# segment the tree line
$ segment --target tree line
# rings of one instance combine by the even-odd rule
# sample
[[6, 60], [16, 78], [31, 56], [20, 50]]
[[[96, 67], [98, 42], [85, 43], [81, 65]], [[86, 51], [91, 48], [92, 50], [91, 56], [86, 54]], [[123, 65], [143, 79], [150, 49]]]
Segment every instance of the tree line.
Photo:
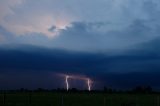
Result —
[[63, 88], [51, 89], [38, 88], [34, 90], [31, 90], [23, 88], [15, 90], [0, 90], [0, 92], [63, 92], [61, 93], [65, 92], [68, 93], [66, 92], [71, 92], [75, 93], [74, 92], [76, 93], [81, 92], [79, 93], [83, 92], [87, 92], [100, 93], [160, 93], [159, 91], [154, 91], [151, 86], [137, 86], [134, 88], [130, 90], [121, 90], [110, 88], [105, 86], [103, 89], [99, 90], [90, 90], [92, 91], [84, 90], [80, 90], [76, 88], [72, 88], [67, 91], [67, 90]]

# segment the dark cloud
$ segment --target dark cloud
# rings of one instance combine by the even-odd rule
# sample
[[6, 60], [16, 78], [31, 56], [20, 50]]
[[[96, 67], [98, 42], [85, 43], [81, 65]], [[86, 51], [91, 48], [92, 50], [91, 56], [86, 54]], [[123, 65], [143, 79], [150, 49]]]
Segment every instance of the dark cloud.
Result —
[[[92, 78], [96, 81], [97, 87], [101, 88], [105, 85], [112, 86], [118, 88], [129, 88], [138, 85], [150, 85], [155, 88], [159, 88], [158, 83], [159, 79], [160, 61], [160, 55], [154, 55], [150, 53], [143, 54], [139, 51], [135, 51], [129, 54], [110, 56], [98, 53], [92, 53], [78, 52], [59, 50], [53, 50], [42, 48], [30, 46], [20, 46], [15, 49], [0, 49], [0, 64], [1, 82], [2, 84], [9, 80], [10, 81], [14, 77], [15, 88], [23, 85], [18, 79], [24, 80], [26, 84], [24, 86], [30, 85], [32, 87], [30, 79], [27, 83], [27, 79], [31, 78], [32, 80], [35, 78], [37, 79], [32, 83], [36, 83], [37, 80], [41, 81], [35, 87], [42, 86], [50, 88], [48, 83], [50, 79], [51, 77], [54, 83], [58, 78], [54, 76], [58, 73], [66, 73], [84, 75], [88, 76]], [[63, 86], [60, 84], [63, 82], [61, 78], [62, 82], [58, 84], [57, 82], [50, 87], [54, 87]], [[9, 83], [4, 86], [12, 86]], [[42, 77], [44, 80], [38, 80]], [[44, 77], [49, 77], [49, 79], [45, 79]], [[22, 77], [16, 77], [20, 75]], [[47, 82], [47, 84], [44, 83]]]
[[[9, 69], [7, 68], [14, 70], [22, 70], [23, 72], [23, 69], [30, 70], [41, 71], [45, 70], [52, 71], [60, 71], [64, 72], [68, 71], [75, 72], [79, 71], [78, 72], [82, 69], [84, 71], [88, 69], [86, 68], [92, 68], [93, 65], [98, 64], [96, 65], [100, 64], [99, 62], [103, 59], [103, 55], [102, 57], [95, 54], [91, 54], [83, 53], [72, 52], [60, 50], [50, 50], [42, 48], [36, 48], [32, 47], [31, 50], [31, 51], [27, 49], [23, 50], [1, 50], [1, 61], [0, 65], [2, 70], [5, 69]], [[92, 57], [96, 56], [95, 57], [95, 58]]]
[[[148, 67], [152, 65], [156, 65], [156, 63], [158, 67], [158, 62], [160, 58], [160, 55], [158, 55], [160, 51], [158, 49], [152, 48], [152, 45], [154, 46], [155, 40], [153, 44], [152, 41], [149, 48], [149, 43], [146, 49], [138, 49], [129, 51], [123, 54], [112, 55], [112, 56], [106, 54], [96, 53], [91, 53], [79, 52], [69, 51], [54, 49], [49, 49], [31, 46], [18, 46], [16, 47], [17, 49], [10, 48], [6, 46], [8, 48], [1, 48], [0, 53], [1, 60], [0, 65], [1, 65], [0, 69], [5, 69], [9, 68], [12, 69], [16, 69], [39, 70], [37, 71], [44, 70], [52, 71], [56, 70], [64, 72], [62, 71], [64, 70], [65, 71], [78, 72], [82, 70], [91, 71], [91, 73], [95, 70], [102, 70], [102, 72], [111, 71], [111, 72], [115, 71], [109, 68], [118, 68], [114, 70], [117, 71], [121, 68], [116, 67], [119, 66], [123, 69], [124, 69], [130, 66], [134, 68], [133, 69], [133, 70], [137, 68], [133, 66], [137, 66], [139, 69], [138, 65], [139, 66], [143, 69], [136, 71], [146, 71], [146, 67]], [[118, 72], [121, 72], [129, 72], [129, 70], [123, 71], [122, 70]], [[147, 66], [145, 67], [142, 66], [145, 65]], [[158, 42], [159, 41], [157, 41], [156, 46]], [[155, 51], [151, 50], [154, 49]], [[157, 55], [154, 54], [157, 53]]]
[[56, 26], [53, 26], [49, 28], [48, 31], [53, 32], [56, 30]]
[[159, 83], [160, 79], [160, 77], [159, 79], [160, 73], [158, 72], [131, 72], [129, 73], [108, 73], [104, 75], [100, 76], [102, 77], [100, 78], [104, 80], [101, 80], [106, 82], [103, 82], [103, 84], [109, 87], [124, 89], [130, 89], [135, 87], [136, 86], [152, 86], [153, 88], [158, 90], [159, 89], [160, 89]]

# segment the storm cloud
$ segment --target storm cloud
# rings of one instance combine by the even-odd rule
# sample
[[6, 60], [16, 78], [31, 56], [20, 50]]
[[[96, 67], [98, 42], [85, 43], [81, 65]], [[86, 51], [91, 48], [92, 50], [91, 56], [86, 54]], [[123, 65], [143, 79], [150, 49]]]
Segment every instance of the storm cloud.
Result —
[[56, 76], [59, 73], [75, 74], [88, 76], [95, 80], [97, 84], [97, 88], [103, 88], [104, 85], [112, 86], [118, 88], [129, 88], [138, 85], [150, 85], [156, 88], [160, 88], [158, 84], [159, 80], [160, 71], [160, 51], [159, 47], [160, 37], [159, 35], [160, 31], [160, 1], [156, 0], [86, 0], [78, 0], [80, 1], [72, 0], [65, 1], [55, 0], [41, 0], [37, 1], [29, 0], [1, 0], [0, 3], [0, 75], [0, 84], [4, 86], [0, 88], [11, 88], [28, 87], [32, 88], [41, 87], [52, 88], [63, 87], [63, 83], [56, 83], [59, 81], [64, 80]]
[[[132, 53], [127, 53], [122, 55], [110, 56], [98, 53], [92, 53], [78, 52], [59, 50], [52, 50], [44, 48], [29, 46], [23, 46], [17, 47], [18, 49], [11, 48], [7, 49], [1, 48], [0, 57], [1, 58], [0, 63], [0, 68], [1, 78], [1, 83], [5, 83], [5, 80], [11, 80], [14, 78], [13, 82], [16, 86], [12, 86], [12, 84], [4, 84], [3, 88], [7, 87], [15, 88], [22, 87], [26, 87], [30, 84], [29, 88], [33, 88], [37, 86], [31, 86], [32, 83], [40, 83], [35, 85], [45, 87], [47, 88], [62, 87], [61, 83], [63, 84], [63, 79], [55, 75], [59, 74], [67, 74], [84, 75], [89, 77], [94, 80], [96, 85], [95, 89], [99, 88], [103, 88], [104, 85], [117, 88], [129, 88], [140, 85], [146, 85], [146, 86], [150, 85], [157, 89], [159, 88], [158, 83], [159, 79], [159, 75], [160, 65], [159, 67], [160, 58], [159, 51], [156, 56], [154, 52], [147, 53], [140, 51], [132, 51]], [[26, 82], [22, 84], [19, 81], [20, 78]], [[50, 82], [55, 83], [50, 87]], [[10, 76], [7, 79], [3, 76]], [[43, 83], [36, 82], [41, 80]], [[50, 78], [45, 80], [45, 77]], [[62, 81], [58, 83], [55, 81]], [[21, 84], [16, 84], [18, 82]], [[27, 78], [31, 78], [30, 80]], [[43, 80], [40, 78], [44, 78]]]

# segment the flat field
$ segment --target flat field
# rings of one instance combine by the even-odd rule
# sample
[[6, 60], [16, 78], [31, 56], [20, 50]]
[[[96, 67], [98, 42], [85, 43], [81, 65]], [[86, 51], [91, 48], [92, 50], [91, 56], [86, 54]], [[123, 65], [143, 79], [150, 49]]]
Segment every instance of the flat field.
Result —
[[96, 93], [62, 93], [44, 92], [34, 92], [30, 93], [24, 92], [26, 93], [7, 93], [5, 94], [1, 93], [0, 96], [0, 106], [160, 106], [160, 95], [156, 94], [114, 94]]

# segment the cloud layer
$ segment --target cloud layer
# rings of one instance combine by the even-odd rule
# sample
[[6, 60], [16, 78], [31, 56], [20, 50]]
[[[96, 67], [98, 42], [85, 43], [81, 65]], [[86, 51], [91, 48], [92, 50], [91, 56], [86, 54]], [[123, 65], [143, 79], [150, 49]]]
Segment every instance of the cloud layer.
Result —
[[[129, 88], [134, 87], [140, 85], [146, 85], [146, 86], [150, 85], [157, 89], [160, 87], [159, 84], [160, 79], [159, 78], [160, 73], [159, 72], [160, 68], [159, 64], [160, 58], [159, 52], [152, 52], [144, 54], [144, 51], [131, 51], [133, 52], [128, 54], [115, 56], [110, 56], [102, 54], [75, 52], [60, 50], [51, 50], [49, 49], [30, 46], [21, 46], [16, 49], [12, 48], [8, 49], [1, 48], [0, 53], [0, 59], [1, 57], [0, 64], [0, 77], [1, 81], [0, 82], [3, 86], [0, 88], [12, 88], [14, 89], [19, 87], [34, 88], [39, 87], [54, 88], [59, 87], [63, 87], [64, 82], [64, 78], [56, 75], [61, 74], [67, 74], [84, 75], [93, 79], [95, 84], [94, 88], [103, 88], [104, 85], [117, 88]], [[151, 49], [145, 49], [149, 51]], [[13, 83], [6, 83], [11, 82]]]
[[[53, 48], [57, 48], [70, 50], [83, 51], [100, 51], [104, 52], [109, 51], [109, 52], [116, 51], [124, 51], [142, 43], [148, 42], [159, 37], [159, 17], [160, 5], [159, 1], [155, 0], [145, 0], [141, 1], [137, 0], [132, 1], [128, 0], [102, 0], [86, 1], [82, 0], [80, 1], [70, 0], [66, 2], [62, 2], [57, 0], [41, 0], [37, 1], [27, 0], [15, 0], [14, 2], [9, 0], [2, 0], [0, 4], [1, 4], [0, 26], [1, 26], [0, 36], [1, 42], [3, 39], [3, 43], [9, 42], [17, 44], [28, 44]], [[11, 39], [7, 38], [6, 42], [4, 42], [4, 39], [11, 34]]]
[[[128, 87], [132, 84], [135, 85], [134, 81], [140, 84], [151, 85], [158, 88], [158, 81], [160, 81], [158, 77], [160, 68], [159, 65], [160, 59], [159, 55], [160, 51], [159, 47], [160, 35], [159, 37], [160, 29], [160, 1], [156, 0], [86, 0], [69, 0], [65, 1], [55, 0], [41, 0], [37, 1], [29, 0], [1, 0], [0, 4], [0, 73], [1, 83], [11, 82], [13, 77], [14, 83], [18, 83], [19, 79], [23, 79], [25, 83], [30, 75], [32, 80], [33, 80], [37, 73], [37, 79], [33, 85], [42, 77], [47, 77], [52, 78], [52, 73], [71, 73], [88, 75], [98, 80], [104, 81], [104, 84], [109, 84], [120, 87], [124, 86]], [[40, 80], [44, 83], [36, 86], [44, 86], [48, 87], [49, 83], [45, 86], [45, 82], [51, 82], [49, 80]], [[130, 78], [131, 84], [124, 81]], [[12, 85], [7, 85], [3, 88], [5, 88]], [[18, 85], [23, 85], [20, 81]], [[55, 85], [59, 87], [63, 85]], [[139, 76], [144, 75], [143, 78]], [[145, 79], [149, 80], [147, 83]], [[14, 76], [10, 75], [14, 73]], [[17, 78], [18, 74], [20, 77]]]

